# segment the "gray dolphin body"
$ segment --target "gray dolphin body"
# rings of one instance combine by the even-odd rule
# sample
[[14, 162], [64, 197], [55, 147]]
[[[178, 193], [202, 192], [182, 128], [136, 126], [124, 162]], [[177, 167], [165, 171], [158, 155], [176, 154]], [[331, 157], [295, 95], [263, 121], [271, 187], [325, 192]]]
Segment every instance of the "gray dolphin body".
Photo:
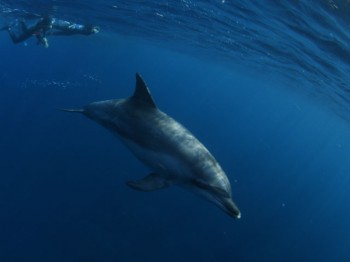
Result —
[[151, 191], [161, 189], [174, 184], [194, 192], [202, 196], [219, 207], [234, 218], [240, 218], [241, 214], [238, 208], [232, 200], [231, 187], [228, 178], [218, 163], [202, 143], [197, 140], [187, 129], [163, 112], [158, 109], [151, 96], [149, 90], [140, 75], [136, 73], [136, 87], [134, 93], [130, 98], [101, 101], [92, 103], [81, 109], [62, 109], [65, 111], [82, 113], [103, 126], [119, 137], [138, 159], [153, 171], [141, 180], [126, 182], [131, 188], [143, 191]]

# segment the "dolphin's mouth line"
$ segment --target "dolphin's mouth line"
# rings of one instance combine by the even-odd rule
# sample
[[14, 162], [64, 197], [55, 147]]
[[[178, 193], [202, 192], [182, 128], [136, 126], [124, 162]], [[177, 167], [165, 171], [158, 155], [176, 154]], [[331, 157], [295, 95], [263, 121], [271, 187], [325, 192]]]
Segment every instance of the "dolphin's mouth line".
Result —
[[231, 198], [226, 198], [224, 201], [227, 200], [231, 200], [233, 205], [234, 206], [230, 206], [232, 207], [225, 205], [225, 203], [223, 201], [223, 200], [216, 196], [214, 196], [214, 200], [215, 199], [217, 204], [228, 214], [231, 216], [232, 216], [237, 219], [239, 219], [241, 218], [241, 214], [239, 210], [237, 209], [236, 211], [236, 207], [237, 208], [235, 204], [232, 200]]
[[83, 109], [72, 109], [60, 108], [56, 108], [57, 110], [66, 112], [79, 113], [83, 113], [86, 111]]

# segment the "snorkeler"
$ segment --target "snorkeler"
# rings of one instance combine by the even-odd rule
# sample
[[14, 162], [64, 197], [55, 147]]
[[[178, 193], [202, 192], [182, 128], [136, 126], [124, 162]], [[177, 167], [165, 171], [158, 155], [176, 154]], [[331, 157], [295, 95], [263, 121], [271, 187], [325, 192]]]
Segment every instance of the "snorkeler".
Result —
[[54, 35], [74, 35], [78, 34], [83, 35], [89, 35], [98, 33], [100, 29], [96, 26], [75, 24], [67, 21], [49, 17], [50, 16], [45, 16], [36, 21], [32, 24], [27, 23], [22, 20], [17, 20], [13, 25], [3, 27], [2, 30], [7, 30], [13, 42], [17, 44], [24, 41], [33, 36], [37, 37], [37, 44], [42, 44], [46, 47], [48, 47], [48, 43], [47, 36]]

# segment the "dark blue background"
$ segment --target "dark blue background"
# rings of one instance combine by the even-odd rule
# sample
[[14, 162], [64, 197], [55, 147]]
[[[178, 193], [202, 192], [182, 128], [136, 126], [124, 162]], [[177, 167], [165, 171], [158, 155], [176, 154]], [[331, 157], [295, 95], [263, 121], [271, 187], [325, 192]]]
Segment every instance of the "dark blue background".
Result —
[[[350, 240], [349, 179], [349, 124], [335, 115], [326, 105], [315, 101], [302, 91], [298, 93], [288, 87], [294, 84], [276, 75], [237, 65], [210, 61], [193, 50], [196, 55], [191, 56], [167, 50], [162, 45], [133, 38], [126, 38], [103, 32], [95, 37], [52, 38], [48, 49], [36, 46], [31, 39], [27, 45], [13, 45], [5, 33], [1, 34], [0, 65], [0, 261], [238, 261], [348, 261]], [[148, 84], [158, 106], [187, 127], [210, 149], [225, 170], [232, 184], [234, 198], [242, 212], [242, 219], [235, 221], [212, 205], [177, 187], [151, 193], [136, 192], [125, 186], [125, 181], [141, 177], [149, 173], [115, 137], [93, 122], [81, 116], [57, 111], [56, 107], [79, 107], [93, 101], [129, 96], [133, 92], [135, 72], [140, 72]], [[307, 90], [303, 85], [298, 90]]]

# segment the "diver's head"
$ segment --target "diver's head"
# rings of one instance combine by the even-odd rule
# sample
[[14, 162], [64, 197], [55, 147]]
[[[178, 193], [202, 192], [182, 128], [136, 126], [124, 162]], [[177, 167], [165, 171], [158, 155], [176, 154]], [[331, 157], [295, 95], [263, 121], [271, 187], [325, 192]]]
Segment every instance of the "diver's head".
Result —
[[100, 29], [100, 27], [96, 26], [92, 26], [91, 29], [91, 33], [94, 34], [99, 33]]
[[100, 29], [100, 27], [98, 26], [87, 25], [86, 28], [87, 35], [88, 34], [94, 34], [99, 33]]

